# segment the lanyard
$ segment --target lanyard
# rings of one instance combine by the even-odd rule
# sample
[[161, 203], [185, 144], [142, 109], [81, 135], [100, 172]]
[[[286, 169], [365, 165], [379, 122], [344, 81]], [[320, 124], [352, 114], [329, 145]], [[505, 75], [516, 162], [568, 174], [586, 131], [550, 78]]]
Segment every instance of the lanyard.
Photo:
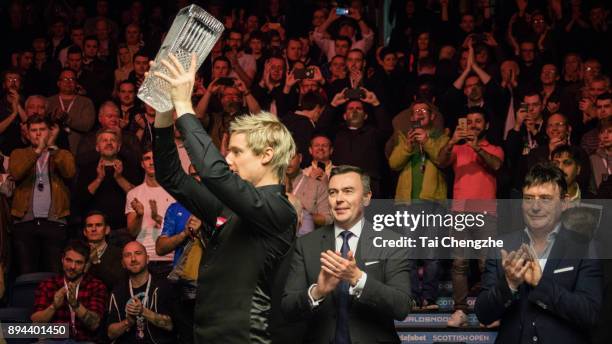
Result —
[[[149, 274], [146, 288], [144, 297], [142, 301], [143, 308], [146, 308], [147, 306], [148, 301], [149, 293], [151, 282], [151, 275]], [[130, 293], [131, 298], [134, 298], [134, 293], [131, 279], [129, 279], [129, 283]]]
[[36, 167], [38, 179], [38, 184], [41, 185], [43, 184], [43, 175], [48, 164], [49, 158], [49, 152], [45, 151], [36, 162]]
[[[68, 305], [70, 312], [70, 317], [71, 327], [75, 335], [77, 333], [76, 324], [76, 309], [73, 309], [68, 303]], [[76, 287], [75, 292], [75, 297], [78, 299], [79, 290], [80, 286], [80, 282], [78, 283]], [[69, 291], [68, 285], [65, 279], [64, 280], [64, 285], [67, 291]]]
[[302, 184], [302, 183], [304, 179], [302, 174], [300, 177], [300, 179], [298, 183], [293, 189], [291, 193], [295, 196], [297, 194], [297, 190], [299, 189]]
[[61, 96], [58, 95], [59, 100], [62, 111], [69, 113], [76, 99], [76, 96], [74, 97], [68, 106], [67, 110], [66, 108], [63, 101]]

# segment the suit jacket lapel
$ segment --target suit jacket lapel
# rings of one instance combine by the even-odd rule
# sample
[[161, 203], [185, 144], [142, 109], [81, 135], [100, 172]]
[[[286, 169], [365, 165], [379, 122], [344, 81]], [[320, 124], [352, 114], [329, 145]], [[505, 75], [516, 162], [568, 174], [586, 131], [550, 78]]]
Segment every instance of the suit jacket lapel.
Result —
[[566, 229], [561, 226], [560, 232], [558, 233], [546, 263], [545, 268], [543, 272], [543, 276], [553, 277], [554, 270], [556, 270], [560, 263], [566, 256], [568, 248], [566, 234]]

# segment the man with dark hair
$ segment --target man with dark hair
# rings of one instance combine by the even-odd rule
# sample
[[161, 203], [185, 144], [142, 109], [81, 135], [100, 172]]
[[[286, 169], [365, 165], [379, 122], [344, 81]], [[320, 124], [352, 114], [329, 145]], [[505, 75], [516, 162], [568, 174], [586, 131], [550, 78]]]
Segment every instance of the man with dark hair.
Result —
[[145, 77], [145, 73], [149, 71], [149, 65], [150, 57], [144, 50], [140, 50], [133, 54], [133, 71], [129, 75], [127, 80], [135, 84], [137, 89], [140, 88]]
[[567, 188], [566, 179], [562, 171], [549, 163], [535, 165], [526, 176], [523, 188], [522, 213], [527, 228], [503, 235], [504, 249], [496, 249], [490, 253], [482, 279], [482, 289], [475, 304], [475, 311], [480, 322], [487, 325], [497, 320], [501, 322], [496, 343], [533, 343], [542, 340], [554, 343], [588, 343], [592, 327], [597, 323], [603, 295], [602, 286], [602, 273], [599, 261], [592, 259], [588, 240], [576, 232], [566, 229], [561, 221], [563, 212], [567, 207]]
[[153, 151], [151, 146], [147, 146], [143, 151], [144, 152], [141, 158], [141, 166], [145, 173], [145, 178], [142, 184], [136, 186], [127, 193], [125, 207], [125, 213], [127, 217], [127, 229], [129, 234], [143, 244], [147, 251], [147, 255], [151, 261], [149, 265], [152, 274], [159, 276], [166, 276], [172, 268], [173, 254], [157, 255], [155, 245], [157, 239], [161, 233], [164, 216], [169, 205], [175, 202], [174, 198], [159, 184], [156, 178], [156, 167], [153, 160]]
[[374, 342], [399, 343], [393, 320], [405, 319], [412, 304], [410, 293], [410, 272], [407, 251], [399, 248], [382, 250], [376, 254], [378, 260], [368, 261], [373, 248], [371, 239], [374, 234], [370, 224], [364, 219], [364, 211], [371, 201], [370, 178], [358, 167], [343, 165], [332, 169], [329, 185], [328, 200], [334, 223], [297, 239], [281, 305], [283, 313], [289, 320], [308, 319], [308, 326], [305, 343], [370, 343]]
[[108, 290], [112, 290], [114, 284], [124, 277], [122, 271], [117, 268], [120, 264], [121, 258], [121, 250], [114, 245], [110, 245], [106, 240], [111, 230], [105, 214], [99, 211], [93, 210], [84, 216], [84, 223], [83, 234], [90, 248], [90, 254], [85, 271], [92, 276], [101, 280], [106, 286]]
[[595, 185], [599, 198], [606, 198], [604, 197], [600, 197], [599, 192], [600, 186], [605, 182], [610, 183], [609, 179], [612, 174], [612, 115], [601, 120], [598, 126], [600, 147], [595, 153], [590, 156], [590, 160], [593, 168], [593, 176], [595, 181]]
[[116, 284], [110, 297], [109, 314], [107, 333], [109, 339], [119, 344], [144, 343], [156, 343], [165, 344], [176, 343], [176, 336], [172, 333], [173, 323], [170, 313], [171, 291], [167, 280], [149, 272], [148, 265], [149, 258], [145, 247], [137, 241], [131, 241], [123, 248], [121, 264], [128, 274], [128, 279]]
[[308, 152], [309, 143], [312, 136], [317, 130], [321, 130], [321, 126], [318, 121], [323, 115], [327, 108], [324, 100], [318, 92], [310, 92], [305, 94], [302, 98], [300, 109], [285, 115], [281, 118], [283, 123], [291, 133], [297, 146], [297, 150], [303, 156], [301, 166], [304, 167], [310, 164], [311, 158]]
[[[608, 92], [598, 95], [594, 103], [596, 118], [596, 122], [599, 123], [604, 119], [612, 115], [612, 93]], [[588, 154], [592, 154], [600, 147], [599, 132], [599, 128], [595, 127], [584, 134], [581, 139], [580, 145]]]
[[229, 29], [226, 35], [225, 44], [226, 49], [224, 56], [230, 61], [232, 68], [233, 76], [241, 79], [248, 88], [250, 86], [257, 71], [257, 64], [254, 56], [250, 54], [245, 53], [242, 48], [242, 32], [236, 29]]
[[60, 272], [59, 260], [62, 248], [67, 237], [66, 228], [67, 219], [70, 214], [70, 194], [64, 180], [73, 178], [76, 172], [74, 157], [69, 151], [57, 148], [54, 144], [58, 134], [57, 126], [52, 130], [47, 119], [41, 116], [35, 115], [29, 118], [26, 125], [31, 146], [27, 148], [17, 149], [11, 153], [9, 165], [9, 172], [16, 182], [11, 211], [15, 224], [12, 230], [14, 250], [16, 255], [20, 274], [42, 271]]
[[86, 244], [80, 241], [72, 241], [64, 248], [61, 261], [63, 268], [63, 273], [42, 282], [38, 287], [35, 293], [34, 312], [31, 316], [32, 323], [60, 323], [69, 324], [69, 339], [80, 342], [93, 342], [97, 337], [97, 331], [103, 318], [108, 296], [106, 286], [99, 280], [86, 273], [85, 269], [90, 256], [90, 249]]
[[567, 186], [567, 193], [568, 201], [573, 202], [580, 201], [582, 197], [583, 197], [579, 186], [576, 179], [581, 170], [583, 164], [581, 152], [577, 146], [563, 145], [553, 149], [550, 155], [552, 163], [558, 168], [562, 170], [564, 173]]
[[[503, 166], [504, 153], [501, 148], [490, 143], [486, 137], [486, 133], [489, 128], [488, 116], [482, 107], [473, 107], [468, 109], [465, 126], [460, 122], [447, 145], [442, 148], [439, 154], [438, 161], [440, 167], [452, 166], [455, 176], [453, 191], [453, 201], [451, 211], [459, 213], [485, 213], [485, 223], [483, 227], [477, 228], [470, 228], [460, 231], [452, 231], [452, 235], [460, 239], [468, 238], [483, 239], [495, 235], [497, 218], [497, 208], [495, 203], [497, 186], [495, 173]], [[461, 248], [455, 248], [453, 252], [452, 279], [454, 306], [455, 311], [447, 323], [449, 327], [461, 327], [467, 325], [467, 306], [469, 261]], [[478, 250], [478, 266], [481, 272], [484, 271], [484, 265], [486, 254], [486, 249]], [[480, 200], [471, 204], [467, 200]]]
[[[312, 38], [326, 56], [329, 62], [334, 56], [339, 54], [337, 48], [336, 41], [326, 37], [327, 29], [337, 20], [342, 21], [339, 26], [338, 35], [348, 38], [349, 42], [348, 49], [359, 49], [365, 54], [370, 50], [374, 42], [374, 33], [363, 19], [361, 11], [354, 8], [349, 8], [348, 19], [342, 18], [337, 14], [335, 10], [330, 11], [327, 19], [315, 29]], [[357, 40], [356, 35], [357, 31], [355, 26], [358, 26], [361, 32], [361, 39]], [[353, 23], [357, 22], [357, 25]]]

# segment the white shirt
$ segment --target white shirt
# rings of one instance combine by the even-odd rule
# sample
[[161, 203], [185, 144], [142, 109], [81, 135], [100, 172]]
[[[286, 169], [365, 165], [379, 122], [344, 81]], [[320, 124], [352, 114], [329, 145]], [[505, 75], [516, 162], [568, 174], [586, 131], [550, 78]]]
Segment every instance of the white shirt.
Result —
[[144, 205], [144, 211], [141, 229], [136, 240], [142, 243], [148, 253], [150, 261], [172, 261], [174, 253], [172, 252], [164, 256], [157, 256], [155, 249], [155, 243], [162, 231], [163, 225], [158, 225], [152, 218], [149, 200], [155, 199], [159, 216], [164, 216], [168, 207], [176, 201], [160, 186], [156, 187], [150, 187], [145, 182], [135, 187], [129, 191], [126, 197], [125, 215], [131, 212], [135, 212], [131, 205], [132, 200], [136, 198]]
[[[362, 218], [348, 230], [354, 234], [348, 239], [349, 250], [355, 255], [359, 239], [360, 238], [364, 223], [364, 219]], [[349, 295], [353, 295], [358, 298], [359, 298], [367, 280], [367, 275], [365, 271], [362, 271], [362, 276], [357, 282], [355, 286], [349, 286]], [[340, 234], [345, 230], [334, 224], [334, 232], [336, 240], [335, 245], [337, 252], [341, 252], [343, 241], [343, 239]], [[308, 293], [311, 305], [313, 308], [319, 305], [324, 298], [315, 301], [311, 293], [316, 284], [309, 286]]]
[[[545, 250], [538, 257], [539, 264], [541, 268], [542, 272], [543, 272], [552, 248], [556, 240], [556, 237], [560, 231], [561, 223], [558, 223], [554, 230], [548, 234], [546, 239], [547, 243]], [[530, 240], [530, 246], [536, 253], [533, 243], [534, 241], [531, 234], [530, 230], [527, 228], [525, 228], [525, 231], [528, 236]]]

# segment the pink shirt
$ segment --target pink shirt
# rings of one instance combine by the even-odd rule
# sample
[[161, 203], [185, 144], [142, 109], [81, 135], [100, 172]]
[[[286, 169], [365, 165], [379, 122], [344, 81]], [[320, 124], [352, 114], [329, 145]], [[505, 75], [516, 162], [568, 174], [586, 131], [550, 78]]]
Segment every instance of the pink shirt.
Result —
[[[480, 200], [496, 200], [496, 177], [493, 171], [488, 167], [483, 159], [467, 144], [453, 146], [451, 158], [453, 163], [452, 164], [455, 175], [454, 184], [453, 204], [452, 211], [469, 211], [480, 212], [487, 211], [488, 214], [496, 214], [495, 202], [479, 201]], [[485, 139], [480, 141], [479, 146], [486, 152], [497, 157], [503, 161], [504, 157], [504, 151], [499, 147], [491, 144]], [[475, 202], [465, 202], [468, 200], [474, 200]]]

